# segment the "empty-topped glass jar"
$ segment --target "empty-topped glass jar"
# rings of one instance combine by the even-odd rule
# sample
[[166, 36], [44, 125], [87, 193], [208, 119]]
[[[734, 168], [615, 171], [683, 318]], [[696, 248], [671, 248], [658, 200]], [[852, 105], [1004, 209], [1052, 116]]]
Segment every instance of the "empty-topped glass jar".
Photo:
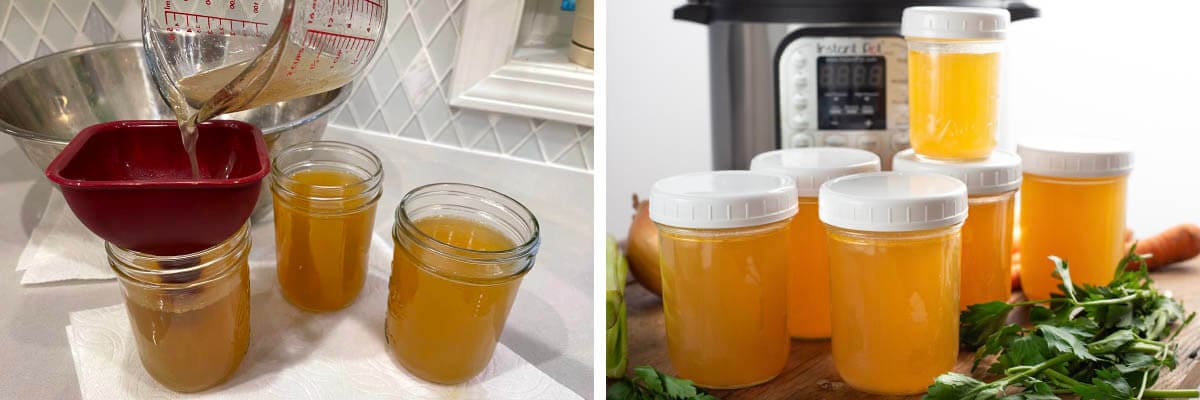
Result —
[[479, 374], [491, 359], [524, 276], [532, 268], [541, 240], [539, 224], [531, 211], [512, 198], [489, 189], [465, 184], [442, 183], [422, 186], [406, 194], [397, 208], [393, 232], [394, 248], [385, 331], [389, 348], [403, 367], [412, 374], [427, 381], [443, 384], [461, 383]]
[[165, 387], [178, 392], [198, 392], [218, 385], [227, 380], [237, 369], [247, 350], [249, 335], [250, 290], [247, 258], [251, 245], [248, 222], [230, 238], [214, 247], [190, 254], [174, 256], [157, 256], [125, 249], [106, 243], [109, 264], [118, 276], [141, 363], [148, 374]]
[[272, 160], [271, 187], [274, 201], [277, 265], [277, 275], [284, 297], [299, 308], [310, 311], [329, 311], [341, 309], [353, 303], [364, 285], [377, 200], [381, 197], [383, 173], [381, 161], [370, 151], [352, 144], [328, 141], [316, 141], [298, 144], [283, 150]]

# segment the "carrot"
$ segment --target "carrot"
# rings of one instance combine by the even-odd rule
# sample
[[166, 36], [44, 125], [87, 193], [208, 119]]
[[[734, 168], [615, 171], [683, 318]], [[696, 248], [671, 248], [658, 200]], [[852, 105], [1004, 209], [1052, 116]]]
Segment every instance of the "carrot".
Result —
[[[1200, 227], [1193, 224], [1180, 224], [1148, 238], [1141, 239], [1136, 242], [1136, 252], [1141, 255], [1150, 257], [1145, 259], [1148, 269], [1153, 270], [1178, 262], [1190, 259], [1200, 254]], [[1126, 268], [1132, 270], [1140, 267], [1131, 262]]]

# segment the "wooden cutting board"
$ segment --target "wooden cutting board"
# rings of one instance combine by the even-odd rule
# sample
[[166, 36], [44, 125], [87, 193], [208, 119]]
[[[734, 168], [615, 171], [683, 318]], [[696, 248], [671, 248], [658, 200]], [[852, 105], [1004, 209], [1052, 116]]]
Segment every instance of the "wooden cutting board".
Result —
[[[899, 397], [877, 396], [855, 391], [843, 383], [834, 368], [828, 341], [807, 341], [793, 340], [789, 359], [784, 371], [777, 377], [766, 384], [738, 390], [712, 391], [714, 395], [726, 400], [747, 399], [763, 400], [774, 399], [873, 399], [904, 398], [919, 399], [921, 396]], [[628, 309], [629, 367], [650, 365], [674, 376], [667, 354], [661, 299], [634, 282], [626, 288], [626, 302]], [[1187, 326], [1179, 338], [1180, 346], [1178, 367], [1162, 376], [1155, 387], [1165, 389], [1196, 388], [1200, 383], [1200, 321]], [[1200, 311], [1200, 257], [1153, 273], [1152, 277], [1160, 290], [1169, 290], [1182, 301], [1188, 311]], [[968, 374], [974, 354], [963, 352], [954, 371]]]

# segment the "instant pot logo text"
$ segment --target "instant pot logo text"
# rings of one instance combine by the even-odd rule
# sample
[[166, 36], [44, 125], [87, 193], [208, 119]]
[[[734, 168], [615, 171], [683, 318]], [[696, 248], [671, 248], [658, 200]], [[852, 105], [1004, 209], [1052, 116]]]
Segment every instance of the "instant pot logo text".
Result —
[[840, 43], [817, 43], [817, 55], [823, 55], [861, 54], [882, 54], [882, 42], [842, 42]]

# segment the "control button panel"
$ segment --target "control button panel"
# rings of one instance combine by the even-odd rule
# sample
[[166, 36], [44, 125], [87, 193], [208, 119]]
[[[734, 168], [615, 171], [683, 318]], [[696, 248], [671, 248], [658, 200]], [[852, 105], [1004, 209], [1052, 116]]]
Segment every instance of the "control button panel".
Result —
[[878, 153], [887, 168], [894, 154], [909, 147], [908, 139], [909, 117], [908, 109], [907, 44], [901, 37], [800, 37], [784, 43], [778, 67], [779, 142], [785, 148], [828, 146], [860, 148]]

